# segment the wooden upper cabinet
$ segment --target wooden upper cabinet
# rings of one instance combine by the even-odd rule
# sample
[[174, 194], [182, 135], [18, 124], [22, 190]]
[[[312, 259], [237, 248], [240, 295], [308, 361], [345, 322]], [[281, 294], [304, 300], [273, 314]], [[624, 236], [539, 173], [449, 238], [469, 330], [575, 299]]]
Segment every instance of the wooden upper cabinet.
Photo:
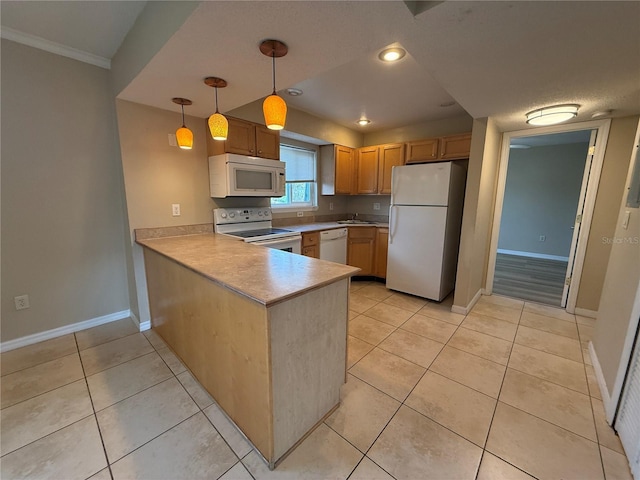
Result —
[[429, 139], [406, 143], [406, 163], [420, 163], [438, 160], [438, 154], [439, 138], [435, 138]]
[[469, 158], [471, 142], [471, 133], [453, 135], [406, 143], [406, 163], [423, 163], [437, 161], [464, 159]]
[[265, 126], [257, 124], [255, 128], [256, 149], [258, 157], [273, 159], [280, 159], [280, 140], [278, 131], [269, 129]]
[[352, 148], [336, 145], [335, 148], [335, 194], [351, 194], [353, 190], [353, 184], [355, 167], [354, 158], [354, 151]]
[[279, 160], [280, 135], [278, 131], [268, 129], [266, 126], [243, 120], [231, 117], [227, 117], [229, 125], [228, 136], [226, 140], [222, 141], [213, 140], [207, 130], [207, 135], [208, 155], [216, 155], [226, 153], [231, 153]]
[[352, 194], [353, 188], [355, 167], [354, 150], [353, 148], [338, 145], [321, 145], [320, 151], [321, 195]]
[[378, 187], [377, 192], [380, 194], [391, 194], [391, 188], [392, 168], [395, 166], [400, 166], [405, 164], [405, 149], [404, 144], [387, 144], [379, 147]]
[[455, 135], [443, 137], [440, 140], [440, 149], [439, 158], [443, 160], [452, 160], [469, 158], [471, 143], [471, 133], [466, 133], [468, 134]]
[[356, 152], [356, 182], [355, 194], [373, 194], [377, 193], [378, 185], [379, 153], [379, 146], [359, 147]]

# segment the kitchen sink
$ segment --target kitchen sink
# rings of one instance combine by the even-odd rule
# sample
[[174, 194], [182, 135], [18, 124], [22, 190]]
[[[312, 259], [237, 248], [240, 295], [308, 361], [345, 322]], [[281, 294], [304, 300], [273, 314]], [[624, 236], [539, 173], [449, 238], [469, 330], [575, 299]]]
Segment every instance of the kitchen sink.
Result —
[[367, 221], [361, 220], [339, 220], [341, 221], [337, 221], [337, 223], [342, 224], [375, 224], [376, 222]]

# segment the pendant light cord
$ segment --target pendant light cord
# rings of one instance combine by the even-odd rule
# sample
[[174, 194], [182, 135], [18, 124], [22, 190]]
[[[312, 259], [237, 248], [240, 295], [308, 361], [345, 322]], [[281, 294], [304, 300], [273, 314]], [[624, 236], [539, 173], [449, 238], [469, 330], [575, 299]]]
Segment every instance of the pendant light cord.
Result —
[[218, 108], [218, 97], [217, 92], [218, 94], [218, 87], [215, 87], [215, 99], [216, 109], [215, 113], [219, 113]]
[[272, 52], [272, 61], [273, 81], [273, 95], [277, 95], [276, 90], [276, 73], [275, 68], [276, 70], [275, 63], [275, 47], [274, 45]]
[[184, 117], [184, 104], [181, 104], [182, 114], [182, 127], [185, 128], [186, 128]]

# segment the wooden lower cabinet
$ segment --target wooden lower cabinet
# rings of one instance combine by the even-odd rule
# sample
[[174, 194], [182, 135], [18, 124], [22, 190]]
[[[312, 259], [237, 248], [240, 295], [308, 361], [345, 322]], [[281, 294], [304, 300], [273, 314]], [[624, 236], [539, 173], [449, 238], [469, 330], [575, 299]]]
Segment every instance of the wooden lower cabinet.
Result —
[[362, 269], [357, 275], [362, 276], [367, 276], [374, 275], [374, 258], [377, 227], [350, 227], [348, 233], [347, 264]]
[[377, 232], [375, 248], [375, 276], [379, 278], [386, 278], [388, 246], [388, 236], [389, 232], [388, 228], [377, 228]]
[[319, 232], [312, 232], [308, 233], [302, 233], [302, 254], [309, 257], [318, 258], [320, 257], [319, 252]]

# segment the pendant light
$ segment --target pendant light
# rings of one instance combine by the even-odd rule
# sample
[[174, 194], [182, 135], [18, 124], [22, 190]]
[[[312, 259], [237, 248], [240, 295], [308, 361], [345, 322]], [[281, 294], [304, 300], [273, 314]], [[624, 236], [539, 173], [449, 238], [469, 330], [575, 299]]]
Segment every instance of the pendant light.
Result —
[[218, 88], [223, 88], [227, 86], [227, 82], [223, 79], [216, 77], [207, 77], [203, 82], [207, 85], [215, 88], [215, 113], [210, 116], [208, 120], [208, 124], [211, 136], [215, 140], [226, 140], [228, 135], [228, 121], [218, 110], [218, 99], [217, 94]]
[[175, 103], [181, 105], [182, 115], [182, 125], [176, 132], [176, 138], [178, 145], [182, 149], [188, 150], [192, 149], [193, 143], [193, 135], [192, 131], [185, 127], [184, 112], [184, 105], [192, 105], [192, 101], [188, 100], [188, 99], [176, 97], [171, 100]]
[[272, 58], [273, 86], [273, 93], [264, 100], [263, 107], [263, 112], [266, 126], [270, 129], [275, 130], [280, 130], [284, 128], [286, 119], [287, 107], [285, 101], [277, 95], [275, 84], [275, 58], [279, 58], [285, 56], [288, 51], [288, 47], [282, 41], [270, 39], [263, 41], [260, 45], [260, 50], [264, 55]]

